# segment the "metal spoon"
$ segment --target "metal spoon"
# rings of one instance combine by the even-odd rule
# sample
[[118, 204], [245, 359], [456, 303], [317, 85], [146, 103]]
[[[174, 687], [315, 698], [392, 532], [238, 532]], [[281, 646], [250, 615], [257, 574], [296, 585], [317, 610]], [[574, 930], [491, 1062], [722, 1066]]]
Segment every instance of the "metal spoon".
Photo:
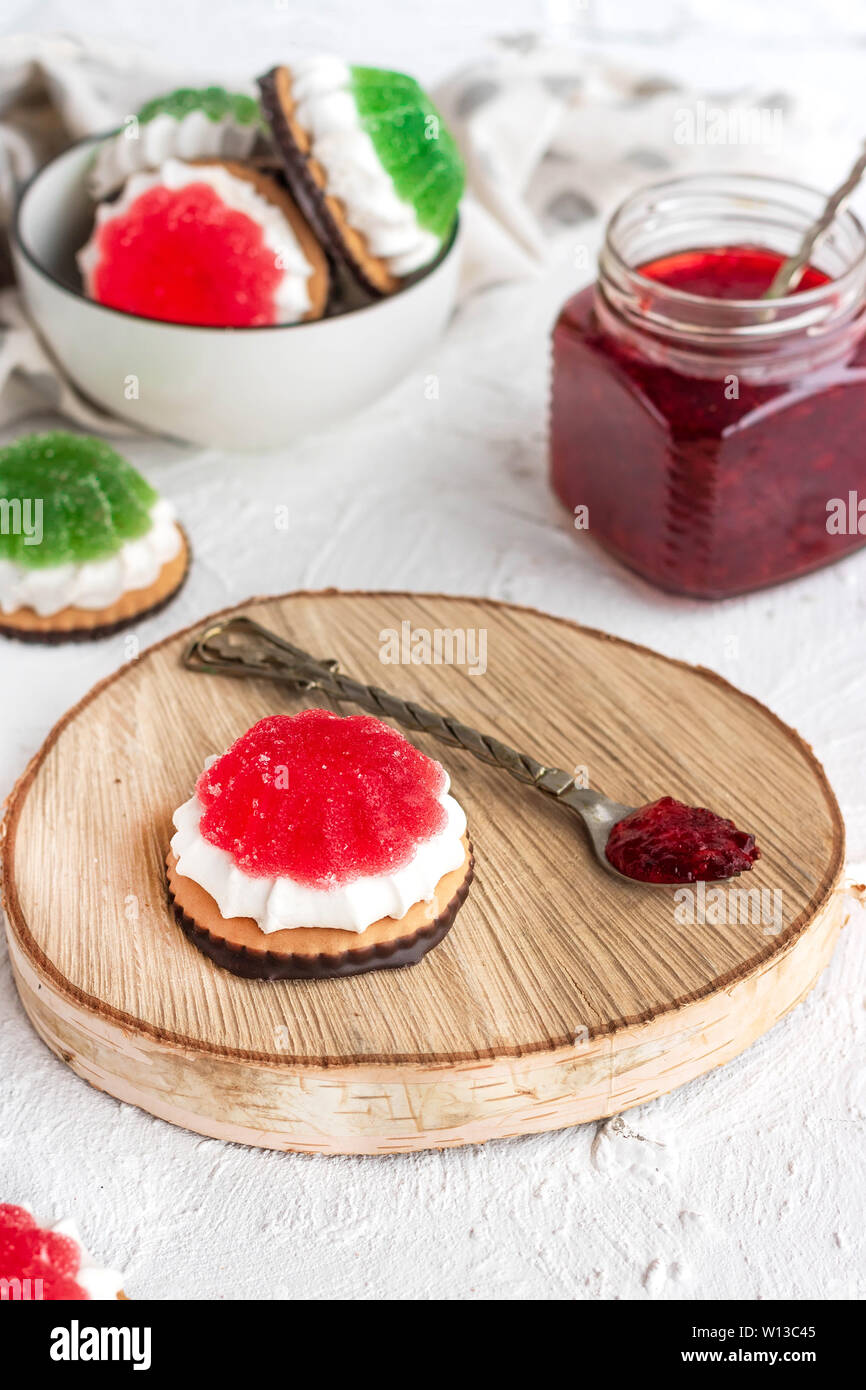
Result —
[[807, 229], [795, 254], [784, 261], [778, 269], [769, 287], [761, 297], [767, 299], [781, 298], [789, 292], [795, 290], [811, 260], [812, 254], [818, 241], [830, 228], [838, 213], [848, 201], [866, 172], [866, 145], [844, 181], [829, 197], [819, 218]]
[[527, 754], [517, 752], [493, 736], [482, 734], [452, 717], [432, 711], [373, 686], [363, 684], [340, 672], [335, 659], [318, 660], [242, 614], [211, 625], [192, 640], [183, 657], [184, 667], [196, 673], [273, 679], [305, 692], [317, 690], [334, 701], [355, 703], [381, 717], [390, 718], [413, 731], [429, 734], [444, 743], [464, 749], [483, 762], [501, 768], [521, 783], [533, 786], [581, 816], [597, 858], [606, 871], [633, 887], [637, 881], [619, 873], [607, 858], [605, 849], [612, 827], [636, 808], [615, 802], [600, 792], [577, 786], [572, 774], [543, 764]]

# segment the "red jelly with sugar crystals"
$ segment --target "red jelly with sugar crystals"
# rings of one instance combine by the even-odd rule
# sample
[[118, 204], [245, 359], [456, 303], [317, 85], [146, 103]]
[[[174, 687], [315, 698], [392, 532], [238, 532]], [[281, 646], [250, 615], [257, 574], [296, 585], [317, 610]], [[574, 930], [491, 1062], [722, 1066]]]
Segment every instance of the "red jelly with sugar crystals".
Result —
[[22, 1207], [0, 1203], [0, 1297], [33, 1300], [84, 1300], [90, 1297], [75, 1279], [80, 1267], [80, 1251], [76, 1242], [67, 1236], [38, 1227], [32, 1216]]
[[611, 221], [601, 258], [598, 284], [579, 292], [564, 306], [555, 328], [551, 420], [551, 475], [554, 489], [583, 529], [643, 577], [668, 590], [703, 598], [724, 597], [786, 580], [831, 562], [866, 543], [866, 514], [858, 521], [859, 498], [866, 504], [866, 237], [853, 215], [844, 214], [794, 291], [778, 302], [761, 301], [777, 269], [823, 204], [823, 197], [796, 185], [745, 176], [704, 176], [677, 180], [645, 191], [626, 202]]
[[178, 189], [157, 185], [138, 196], [125, 211], [103, 223], [97, 234], [98, 259], [92, 277], [92, 295], [101, 303], [139, 316], [187, 324], [237, 327], [273, 324], [276, 319], [275, 293], [284, 274], [258, 223], [244, 212], [226, 205], [207, 183], [192, 183]]
[[390, 873], [410, 861], [419, 844], [444, 829], [448, 819], [440, 798], [445, 785], [445, 771], [398, 732], [372, 716], [341, 717], [326, 710], [310, 709], [293, 716], [274, 716], [259, 721], [199, 777], [196, 791], [204, 809], [199, 827], [204, 838], [229, 853], [240, 869], [253, 876], [286, 877], [311, 888], [335, 888], [359, 878]]
[[661, 883], [687, 883], [727, 878], [749, 870], [760, 854], [752, 835], [737, 828], [734, 823], [705, 808], [688, 806], [669, 796], [637, 809], [612, 827], [606, 847], [607, 858], [620, 873], [639, 881]]

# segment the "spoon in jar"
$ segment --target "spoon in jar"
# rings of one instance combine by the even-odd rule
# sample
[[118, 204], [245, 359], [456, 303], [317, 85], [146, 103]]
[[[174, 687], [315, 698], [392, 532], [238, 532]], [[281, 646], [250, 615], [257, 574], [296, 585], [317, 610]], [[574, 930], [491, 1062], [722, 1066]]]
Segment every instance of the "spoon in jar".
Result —
[[[689, 808], [668, 798], [641, 809], [617, 803], [600, 792], [579, 786], [571, 773], [544, 764], [528, 754], [518, 752], [491, 735], [482, 734], [450, 716], [435, 712], [341, 673], [336, 659], [319, 660], [242, 615], [213, 623], [191, 641], [183, 657], [183, 665], [193, 673], [265, 678], [285, 683], [301, 692], [317, 691], [336, 702], [350, 702], [411, 729], [468, 752], [481, 761], [504, 770], [521, 783], [535, 787], [581, 816], [597, 859], [609, 874], [633, 885], [636, 881], [654, 886], [694, 882], [703, 877], [718, 881], [747, 870], [759, 855], [752, 837], [703, 808]], [[702, 818], [701, 824], [730, 840], [727, 865], [718, 873], [653, 878], [621, 872], [607, 855], [612, 830], [637, 813], [655, 813], [660, 806], [676, 816], [686, 811]]]
[[765, 299], [778, 299], [796, 289], [805, 271], [809, 266], [815, 246], [831, 227], [837, 215], [848, 201], [866, 172], [866, 144], [844, 181], [829, 197], [818, 219], [807, 229], [796, 252], [780, 265], [770, 285], [761, 297]]

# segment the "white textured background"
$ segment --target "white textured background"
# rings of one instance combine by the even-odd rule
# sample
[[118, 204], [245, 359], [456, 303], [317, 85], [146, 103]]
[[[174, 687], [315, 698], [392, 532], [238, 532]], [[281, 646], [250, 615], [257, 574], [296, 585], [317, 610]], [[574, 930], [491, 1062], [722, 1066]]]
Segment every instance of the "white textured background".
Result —
[[[244, 1150], [183, 1133], [91, 1090], [49, 1054], [25, 1023], [4, 956], [0, 970], [0, 1200], [21, 1200], [46, 1217], [76, 1216], [93, 1251], [124, 1270], [132, 1297], [636, 1298], [863, 1296], [866, 985], [861, 921], [854, 918], [827, 973], [809, 1001], [733, 1065], [619, 1121], [473, 1149], [376, 1160], [324, 1159]], [[486, 594], [539, 606], [720, 670], [800, 729], [823, 760], [846, 813], [851, 859], [866, 861], [866, 680], [862, 651], [866, 554], [782, 589], [712, 606], [663, 598], [575, 539], [546, 487], [544, 445], [548, 330], [574, 274], [555, 271], [543, 282], [496, 290], [465, 305], [440, 348], [391, 395], [345, 429], [262, 459], [139, 442], [128, 453], [177, 504], [193, 540], [196, 564], [182, 599], [139, 632], [144, 644], [250, 593], [322, 586], [415, 588]], [[438, 0], [435, 5], [346, 0], [252, 0], [133, 4], [127, 0], [4, 0], [6, 30], [87, 33], [144, 43], [195, 69], [254, 73], [277, 59], [283, 39], [408, 69], [431, 82], [483, 48], [485, 34], [533, 30], [562, 14], [562, 5], [515, 0]], [[596, 0], [575, 22], [577, 42], [628, 65], [730, 91], [747, 82], [799, 93], [816, 125], [862, 103], [866, 10], [844, 0], [729, 0], [723, 7], [708, 0]], [[88, 649], [0, 648], [0, 795], [6, 792], [57, 717], [123, 658], [120, 639]], [[274, 505], [288, 504], [294, 523], [287, 534], [273, 529]], [[439, 376], [440, 400], [425, 399], [424, 378]]]

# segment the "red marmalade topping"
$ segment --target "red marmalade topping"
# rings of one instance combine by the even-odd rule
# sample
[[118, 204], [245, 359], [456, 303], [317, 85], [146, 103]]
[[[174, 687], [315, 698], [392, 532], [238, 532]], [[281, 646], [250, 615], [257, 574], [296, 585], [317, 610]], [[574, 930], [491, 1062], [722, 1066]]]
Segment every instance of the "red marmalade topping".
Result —
[[221, 326], [265, 325], [275, 323], [275, 292], [284, 275], [273, 249], [266, 244], [261, 226], [245, 213], [227, 206], [210, 186], [202, 181], [175, 190], [157, 185], [137, 197], [126, 211], [103, 224], [98, 234], [99, 259], [93, 278], [93, 295], [100, 303], [144, 317], [190, 324]]
[[274, 716], [259, 721], [199, 777], [196, 791], [204, 809], [199, 827], [205, 839], [229, 853], [237, 866], [252, 877], [287, 877], [304, 886], [321, 889], [337, 887], [361, 877], [390, 873], [410, 861], [418, 845], [444, 829], [447, 819], [440, 798], [445, 782], [444, 770], [391, 727], [370, 716], [343, 717], [321, 709], [310, 709], [293, 716]]
[[75, 1279], [80, 1267], [80, 1248], [70, 1237], [38, 1227], [32, 1216], [20, 1206], [0, 1204], [0, 1299], [8, 1298], [36, 1300], [84, 1300], [90, 1297]]
[[688, 806], [670, 797], [665, 797], [637, 809], [613, 826], [606, 847], [607, 858], [621, 874], [637, 880], [658, 883], [710, 881], [730, 877], [750, 869], [760, 855], [753, 836], [708, 809]]

